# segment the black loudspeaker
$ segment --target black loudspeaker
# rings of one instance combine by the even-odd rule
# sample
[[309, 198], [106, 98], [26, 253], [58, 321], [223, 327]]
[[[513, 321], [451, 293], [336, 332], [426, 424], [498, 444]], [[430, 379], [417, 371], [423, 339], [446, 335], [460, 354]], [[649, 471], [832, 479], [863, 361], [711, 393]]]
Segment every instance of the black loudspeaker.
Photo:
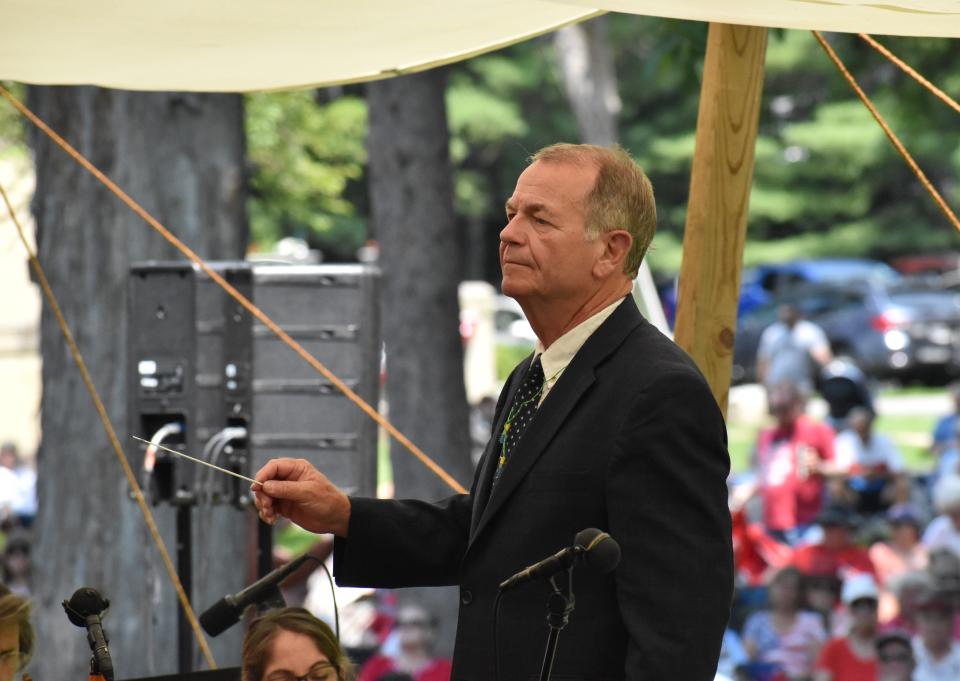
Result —
[[[377, 425], [365, 413], [263, 325], [256, 321], [253, 327], [253, 409], [255, 425], [249, 444], [254, 472], [270, 458], [284, 456], [307, 458], [347, 493], [374, 496], [376, 489]], [[254, 287], [257, 305], [337, 377], [373, 407], [377, 408], [381, 359], [381, 343], [379, 325], [379, 271], [370, 265], [316, 265], [302, 266], [257, 264], [254, 268]]]
[[[250, 320], [245, 311], [205, 274], [191, 263], [148, 262], [131, 267], [128, 301], [128, 423], [131, 434], [150, 440], [158, 433], [165, 433], [161, 444], [200, 457], [215, 436], [231, 426], [248, 429], [251, 415], [250, 377], [252, 358]], [[158, 455], [148, 493], [154, 501], [191, 501], [203, 474], [198, 466], [161, 451]], [[252, 269], [247, 263], [216, 263], [216, 271], [245, 295], [252, 296]], [[249, 468], [242, 439], [218, 448], [215, 454], [220, 465], [240, 472]], [[143, 485], [145, 444], [132, 440], [128, 445], [129, 458]], [[238, 487], [227, 475], [218, 481], [217, 494], [237, 497]]]
[[[163, 431], [163, 444], [251, 477], [270, 457], [287, 456], [308, 458], [346, 492], [375, 495], [377, 428], [373, 421], [191, 262], [150, 262], [133, 265], [130, 273], [128, 347], [128, 421], [131, 434], [148, 439]], [[362, 265], [282, 265], [227, 262], [210, 266], [253, 302], [370, 405], [376, 406], [379, 393], [380, 347], [377, 287], [380, 273], [373, 267]], [[241, 501], [249, 484], [168, 454], [159, 453], [150, 486], [153, 501], [187, 501], [202, 491], [208, 498]], [[142, 476], [146, 446], [132, 439], [127, 449], [133, 468]]]

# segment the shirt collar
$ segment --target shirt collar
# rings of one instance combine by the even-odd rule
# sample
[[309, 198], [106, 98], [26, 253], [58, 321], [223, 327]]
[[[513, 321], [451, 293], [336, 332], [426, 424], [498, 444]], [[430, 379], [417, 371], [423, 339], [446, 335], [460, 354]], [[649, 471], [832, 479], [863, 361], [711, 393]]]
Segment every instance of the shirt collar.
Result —
[[624, 300], [619, 299], [593, 315], [565, 333], [546, 349], [538, 339], [535, 344], [534, 357], [540, 355], [547, 387], [552, 387], [562, 372], [591, 335], [599, 328]]

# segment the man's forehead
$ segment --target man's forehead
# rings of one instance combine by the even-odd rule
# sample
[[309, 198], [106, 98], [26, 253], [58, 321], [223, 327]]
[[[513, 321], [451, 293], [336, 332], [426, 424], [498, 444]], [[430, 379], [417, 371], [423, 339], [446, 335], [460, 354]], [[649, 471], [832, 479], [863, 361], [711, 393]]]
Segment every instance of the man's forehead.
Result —
[[515, 190], [506, 203], [508, 208], [523, 209], [532, 212], [536, 210], [554, 212], [582, 208], [587, 195], [594, 185], [597, 169], [578, 164], [560, 163], [537, 161], [526, 169], [518, 178]]

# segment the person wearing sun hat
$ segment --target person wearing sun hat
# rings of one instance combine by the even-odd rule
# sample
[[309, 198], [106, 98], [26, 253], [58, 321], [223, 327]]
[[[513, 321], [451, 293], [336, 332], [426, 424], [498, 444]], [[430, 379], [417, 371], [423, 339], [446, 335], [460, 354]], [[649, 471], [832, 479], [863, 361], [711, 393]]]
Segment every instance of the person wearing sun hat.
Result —
[[872, 575], [864, 573], [852, 573], [845, 578], [841, 592], [841, 600], [850, 612], [850, 627], [847, 635], [829, 640], [823, 648], [815, 666], [814, 681], [875, 681], [877, 674], [877, 665], [875, 643], [877, 628], [877, 606], [879, 594], [875, 580]]

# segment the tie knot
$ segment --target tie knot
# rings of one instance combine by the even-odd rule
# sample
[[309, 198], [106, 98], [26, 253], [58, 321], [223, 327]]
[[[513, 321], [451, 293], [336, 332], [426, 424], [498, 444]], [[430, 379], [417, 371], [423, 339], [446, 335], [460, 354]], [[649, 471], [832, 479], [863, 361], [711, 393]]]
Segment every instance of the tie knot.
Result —
[[545, 378], [541, 360], [541, 355], [537, 355], [527, 372], [526, 381], [532, 383], [536, 382], [537, 385], [542, 384]]

